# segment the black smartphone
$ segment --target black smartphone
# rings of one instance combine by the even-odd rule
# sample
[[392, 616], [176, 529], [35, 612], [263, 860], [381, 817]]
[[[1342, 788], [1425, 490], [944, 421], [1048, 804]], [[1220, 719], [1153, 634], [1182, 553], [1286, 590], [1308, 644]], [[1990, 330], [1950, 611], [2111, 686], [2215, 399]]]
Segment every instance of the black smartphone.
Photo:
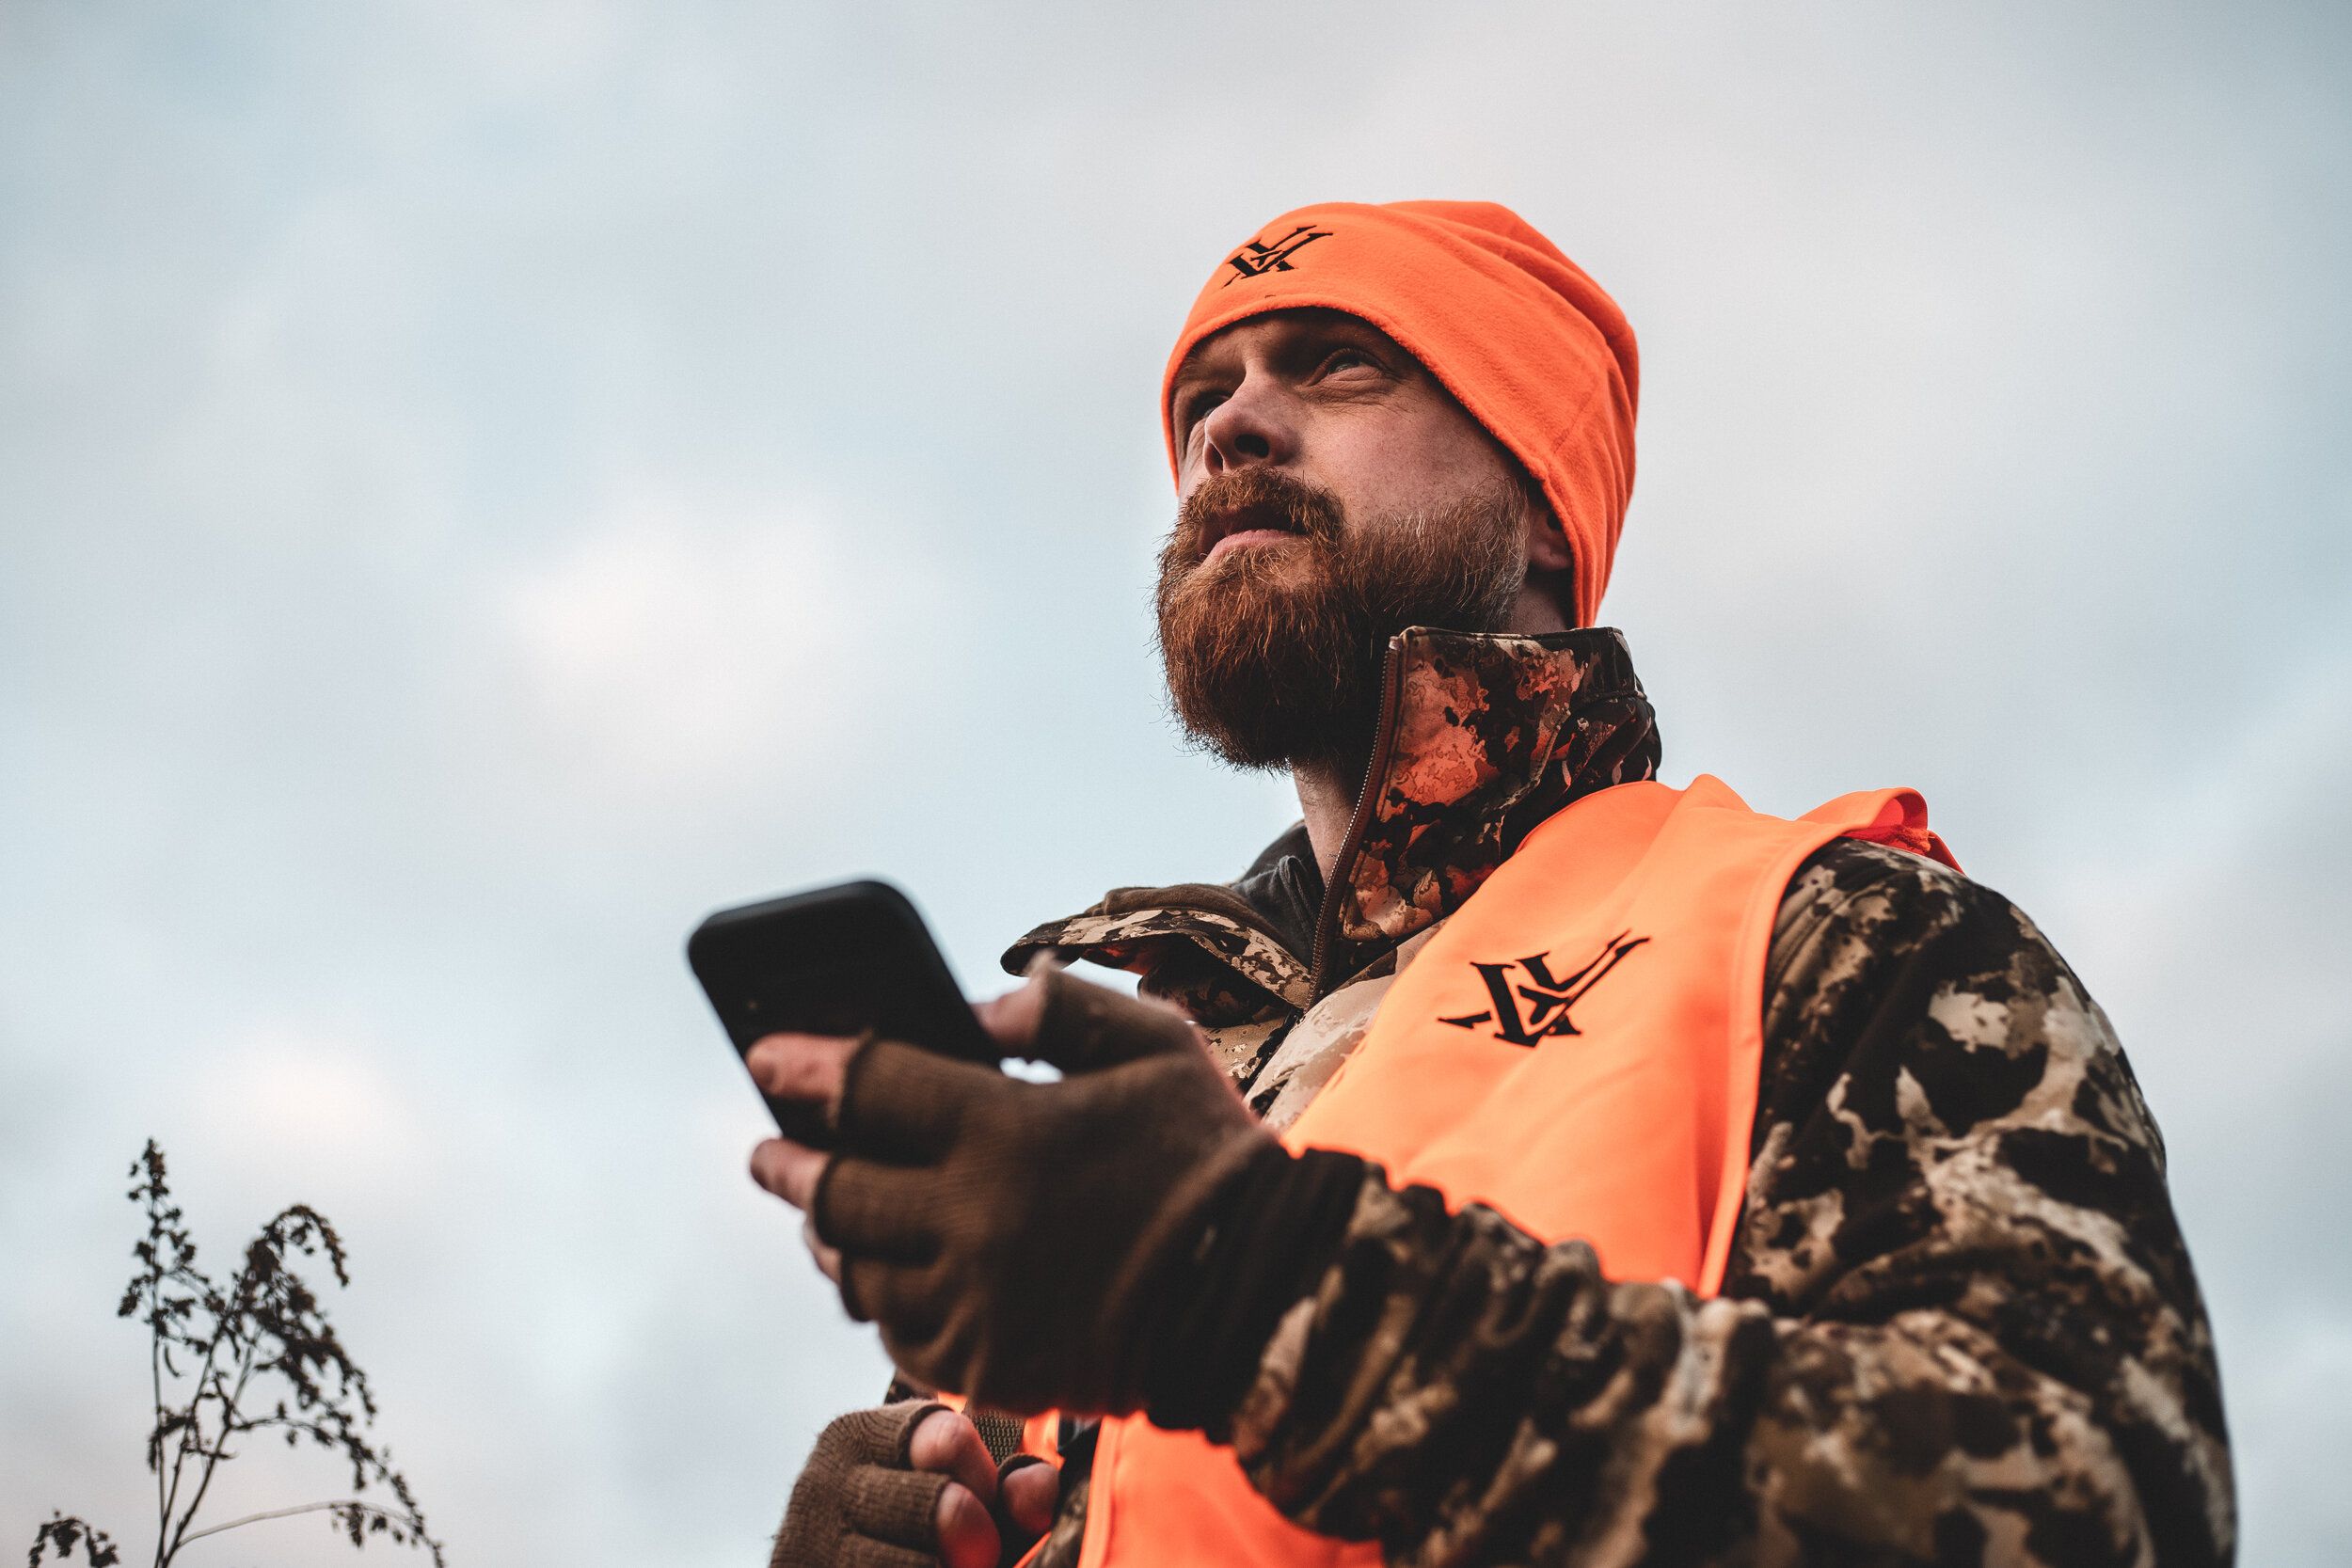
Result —
[[[718, 911], [703, 921], [687, 942], [687, 958], [739, 1056], [758, 1038], [781, 1031], [853, 1036], [869, 1029], [936, 1052], [994, 1065], [1003, 1055], [977, 1020], [914, 905], [898, 888], [880, 880], [857, 880]], [[808, 1146], [824, 1148], [829, 1140], [818, 1107], [764, 1097], [783, 1135]]]

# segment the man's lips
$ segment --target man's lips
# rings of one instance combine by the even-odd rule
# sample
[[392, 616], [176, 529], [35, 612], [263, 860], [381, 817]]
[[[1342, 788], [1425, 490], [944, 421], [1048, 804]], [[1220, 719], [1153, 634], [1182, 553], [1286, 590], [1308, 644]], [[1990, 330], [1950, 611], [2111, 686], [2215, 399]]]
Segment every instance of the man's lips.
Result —
[[1294, 536], [1300, 531], [1285, 507], [1262, 502], [1235, 507], [1210, 520], [1204, 531], [1208, 544], [1200, 561], [1204, 564], [1232, 547], [1262, 546], [1279, 539]]
[[1295, 536], [1291, 531], [1261, 527], [1249, 527], [1220, 535], [1203, 558], [1203, 563], [1215, 560], [1233, 548], [1279, 541]]

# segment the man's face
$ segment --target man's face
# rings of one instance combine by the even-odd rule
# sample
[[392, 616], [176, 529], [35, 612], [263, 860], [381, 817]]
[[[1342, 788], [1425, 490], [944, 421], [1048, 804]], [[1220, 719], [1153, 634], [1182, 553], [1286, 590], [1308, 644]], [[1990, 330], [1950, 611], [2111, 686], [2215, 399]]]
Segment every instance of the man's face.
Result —
[[1517, 465], [1422, 365], [1385, 334], [1356, 317], [1319, 309], [1256, 316], [1208, 338], [1186, 357], [1170, 392], [1179, 452], [1180, 515], [1161, 556], [1158, 634], [1176, 711], [1189, 732], [1229, 761], [1244, 767], [1359, 767], [1376, 717], [1378, 670], [1389, 638], [1413, 624], [1485, 632], [1503, 626], [1527, 575], [1528, 495]]

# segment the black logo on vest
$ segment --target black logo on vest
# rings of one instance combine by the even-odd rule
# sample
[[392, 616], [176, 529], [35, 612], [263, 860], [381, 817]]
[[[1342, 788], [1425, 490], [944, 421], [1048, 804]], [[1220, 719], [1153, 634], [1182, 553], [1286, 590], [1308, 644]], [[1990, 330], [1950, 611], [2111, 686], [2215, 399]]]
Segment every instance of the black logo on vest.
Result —
[[[1490, 1009], [1456, 1017], [1442, 1018], [1438, 1022], [1466, 1030], [1492, 1022], [1496, 1026], [1491, 1038], [1531, 1048], [1546, 1037], [1579, 1035], [1569, 1010], [1632, 951], [1650, 941], [1621, 932], [1604, 943], [1600, 952], [1581, 968], [1561, 978], [1552, 975], [1549, 952], [1511, 961], [1471, 964], [1481, 976], [1493, 1005]], [[1514, 984], [1511, 974], [1520, 971], [1528, 983]]]
[[1281, 239], [1267, 245], [1252, 240], [1228, 260], [1227, 264], [1234, 269], [1234, 276], [1224, 278], [1224, 287], [1242, 278], [1261, 277], [1272, 271], [1292, 270], [1290, 259], [1313, 241], [1330, 236], [1331, 231], [1316, 230], [1311, 225], [1301, 225]]

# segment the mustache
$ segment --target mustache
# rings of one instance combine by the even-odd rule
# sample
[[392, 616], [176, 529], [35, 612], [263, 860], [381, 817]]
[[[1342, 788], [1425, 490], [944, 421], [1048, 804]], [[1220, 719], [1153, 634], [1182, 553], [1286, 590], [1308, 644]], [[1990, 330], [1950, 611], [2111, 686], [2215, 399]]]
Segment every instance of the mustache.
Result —
[[1163, 558], [1182, 571], [1198, 565], [1221, 538], [1246, 530], [1265, 529], [1298, 534], [1327, 546], [1338, 540], [1344, 527], [1344, 506], [1330, 492], [1273, 469], [1246, 467], [1204, 480], [1183, 503]]

